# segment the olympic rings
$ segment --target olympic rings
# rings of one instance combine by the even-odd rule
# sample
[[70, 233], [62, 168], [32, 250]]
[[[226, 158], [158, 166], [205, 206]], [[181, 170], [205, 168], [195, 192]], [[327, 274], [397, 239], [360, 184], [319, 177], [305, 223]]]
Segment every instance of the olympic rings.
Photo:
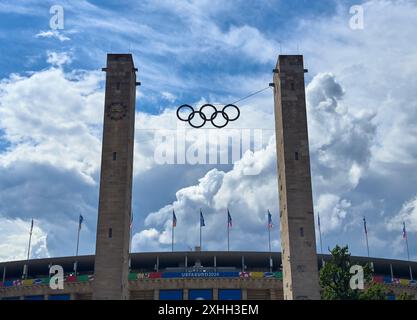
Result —
[[[214, 127], [219, 128], [223, 128], [227, 126], [229, 122], [237, 120], [240, 116], [240, 109], [236, 105], [230, 104], [224, 106], [222, 110], [219, 111], [214, 105], [210, 104], [204, 104], [199, 110], [195, 110], [192, 106], [185, 104], [178, 108], [176, 113], [179, 120], [186, 122], [188, 122], [191, 127], [196, 128], [202, 128], [207, 122], [211, 122]], [[232, 119], [226, 111], [228, 108], [232, 108], [236, 109], [237, 113]], [[182, 117], [180, 113], [182, 109], [189, 110], [188, 117]], [[203, 112], [203, 110], [209, 108], [213, 110], [212, 114], [207, 114]], [[198, 118], [194, 116], [199, 115], [201, 121], [197, 122], [192, 120]], [[221, 118], [217, 116], [222, 115], [223, 120], [215, 120]]]

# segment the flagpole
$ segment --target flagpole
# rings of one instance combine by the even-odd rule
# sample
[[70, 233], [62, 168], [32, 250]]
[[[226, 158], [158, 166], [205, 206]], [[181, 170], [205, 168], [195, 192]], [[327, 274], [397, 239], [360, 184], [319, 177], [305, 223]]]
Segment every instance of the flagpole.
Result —
[[269, 242], [269, 252], [271, 256], [271, 231], [270, 233], [271, 229], [272, 228], [268, 227], [268, 232], [269, 240], [268, 238]]
[[230, 235], [229, 224], [227, 227], [228, 244], [228, 251], [230, 251], [230, 238], [229, 240]]
[[406, 244], [407, 250], [407, 254], [409, 265], [410, 280], [413, 280], [413, 275], [411, 266], [410, 261], [409, 247], [408, 242], [408, 237], [406, 237]]
[[202, 227], [205, 226], [204, 219], [201, 208], [200, 210], [200, 251], [202, 251]]
[[78, 257], [79, 247], [80, 230], [81, 229], [79, 225], [78, 229], [77, 240], [76, 253], [76, 257]]
[[407, 256], [409, 264], [410, 281], [411, 280], [413, 280], [412, 268], [411, 267], [410, 260], [409, 247], [408, 240], [408, 236], [406, 230], [405, 222], [403, 222], [403, 237], [405, 237], [406, 243]]
[[32, 218], [30, 233], [28, 247], [27, 260], [29, 260], [30, 256], [31, 241], [33, 228], [33, 220]]
[[269, 268], [271, 273], [272, 271], [272, 265], [271, 260], [272, 262], [272, 256], [271, 251], [272, 253], [271, 244], [271, 236], [272, 220], [270, 211], [268, 209], [268, 237], [269, 255]]
[[229, 213], [227, 210], [227, 237], [228, 243], [227, 248], [228, 246], [228, 253], [230, 250], [230, 226], [229, 217]]
[[370, 257], [369, 248], [368, 236], [366, 232], [366, 241], [367, 251], [368, 259]]
[[75, 260], [74, 271], [76, 277], [77, 275], [78, 263], [78, 259], [79, 246], [79, 242], [81, 226], [82, 221], [81, 220], [80, 215], [79, 220], [79, 222], [77, 236], [76, 254], [76, 262]]
[[174, 224], [172, 221], [172, 252], [174, 252]]
[[[28, 246], [27, 261], [29, 261], [30, 257], [31, 241], [33, 229], [33, 226], [34, 222], [32, 217], [31, 224], [30, 233]], [[27, 263], [24, 267], [23, 278], [26, 279], [27, 277], [28, 270], [28, 266]]]
[[323, 250], [322, 237], [321, 229], [320, 216], [318, 211], [318, 226], [319, 232], [320, 242], [320, 246], [321, 254], [323, 254]]

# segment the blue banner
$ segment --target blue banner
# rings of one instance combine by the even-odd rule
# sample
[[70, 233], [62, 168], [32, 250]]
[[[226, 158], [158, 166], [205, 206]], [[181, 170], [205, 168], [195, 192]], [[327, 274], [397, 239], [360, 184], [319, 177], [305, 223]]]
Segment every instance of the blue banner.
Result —
[[183, 300], [183, 291], [181, 290], [160, 290], [159, 293], [159, 299], [162, 300]]
[[212, 300], [213, 298], [211, 289], [190, 289], [189, 292], [189, 300]]
[[70, 300], [70, 295], [68, 294], [56, 294], [52, 295], [49, 295], [48, 300]]
[[219, 289], [218, 292], [218, 299], [221, 300], [241, 300], [242, 298], [241, 290], [239, 289]]
[[162, 278], [212, 278], [235, 277], [239, 277], [239, 272], [165, 272], [162, 274]]
[[42, 295], [34, 295], [32, 296], [26, 296], [25, 295], [24, 300], [44, 300], [44, 296]]

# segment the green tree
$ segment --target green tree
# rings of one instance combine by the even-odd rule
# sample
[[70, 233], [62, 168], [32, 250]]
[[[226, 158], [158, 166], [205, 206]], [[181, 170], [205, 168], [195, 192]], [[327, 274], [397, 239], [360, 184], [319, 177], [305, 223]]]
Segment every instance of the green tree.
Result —
[[382, 284], [377, 283], [373, 283], [369, 285], [369, 286], [365, 291], [360, 294], [359, 298], [362, 300], [386, 300], [386, 298], [387, 294], [386, 289]]
[[369, 264], [363, 265], [365, 290], [356, 289], [352, 289], [350, 283], [352, 276], [350, 272], [351, 267], [354, 265], [351, 261], [351, 256], [349, 252], [348, 246], [342, 247], [337, 245], [334, 249], [330, 250], [332, 257], [330, 261], [326, 262], [324, 266], [320, 271], [320, 284], [322, 288], [322, 299], [327, 300], [357, 300], [361, 299], [368, 300], [378, 300], [385, 299], [386, 295], [383, 286], [372, 283], [372, 270]]
[[412, 294], [409, 294], [405, 292], [401, 293], [401, 294], [397, 296], [396, 300], [414, 300], [415, 298], [416, 297]]

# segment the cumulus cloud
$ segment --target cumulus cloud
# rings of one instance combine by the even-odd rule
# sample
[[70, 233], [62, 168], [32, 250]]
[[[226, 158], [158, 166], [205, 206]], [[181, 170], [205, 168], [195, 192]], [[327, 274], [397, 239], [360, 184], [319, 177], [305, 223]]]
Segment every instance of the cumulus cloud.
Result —
[[[275, 146], [273, 137], [265, 148], [255, 152], [248, 151], [240, 161], [236, 162], [231, 171], [226, 172], [215, 169], [208, 172], [194, 185], [176, 191], [176, 200], [157, 211], [149, 214], [145, 220], [146, 229], [139, 232], [134, 238], [134, 250], [149, 250], [146, 244], [157, 241], [160, 249], [166, 248], [170, 243], [172, 210], [175, 210], [178, 221], [176, 231], [176, 240], [180, 248], [192, 248], [198, 244], [199, 210], [202, 209], [206, 224], [204, 228], [204, 248], [208, 250], [224, 250], [226, 243], [227, 209], [229, 209], [233, 218], [233, 228], [231, 238], [231, 248], [238, 248], [244, 243], [246, 249], [261, 250], [267, 250], [267, 210], [270, 209], [274, 216], [274, 221], [277, 226], [277, 218], [277, 192]], [[245, 175], [246, 169], [251, 169], [254, 165], [259, 167], [259, 175]], [[274, 249], [278, 248], [278, 228], [274, 228]]]
[[[23, 260], [27, 258], [29, 235], [31, 221], [23, 220], [19, 218], [12, 219], [4, 217], [0, 215], [0, 261], [4, 261]], [[49, 257], [49, 254], [47, 246], [47, 234], [38, 225], [37, 221], [35, 219], [31, 242], [31, 252], [30, 257], [33, 258]]]
[[366, 112], [359, 114], [353, 111], [351, 106], [343, 102], [344, 90], [333, 74], [329, 73], [320, 73], [313, 78], [306, 88], [308, 118], [309, 122], [310, 145], [313, 161], [313, 167], [316, 177], [315, 187], [320, 191], [332, 191], [344, 192], [357, 186], [363, 173], [368, 167], [371, 155], [371, 147], [375, 135], [376, 127], [373, 121], [375, 114]]
[[25, 76], [13, 76], [0, 82], [0, 128], [4, 131], [4, 136], [11, 144], [9, 148], [0, 154], [0, 165], [5, 166], [11, 165], [16, 161], [23, 160], [38, 163], [48, 163], [58, 167], [69, 169], [75, 169], [84, 175], [87, 179], [98, 169], [100, 156], [103, 94], [99, 89], [100, 75], [94, 72], [83, 72], [64, 74], [62, 70], [52, 68]]
[[[94, 238], [97, 211], [98, 175], [100, 163], [103, 101], [104, 97], [101, 86], [102, 77], [100, 73], [78, 70], [68, 73], [59, 68], [51, 68], [25, 75], [13, 75], [0, 81], [0, 130], [3, 140], [8, 143], [6, 148], [0, 150], [0, 200], [0, 211], [6, 220], [4, 226], [14, 223], [19, 226], [20, 221], [35, 217], [38, 226], [49, 236], [44, 239], [49, 251], [54, 255], [74, 254], [71, 245], [76, 234], [78, 214], [83, 214], [86, 220], [81, 237], [85, 242], [80, 247], [80, 253], [92, 252], [94, 245]], [[0, 242], [12, 245], [12, 238], [8, 237]], [[40, 250], [36, 257], [45, 256], [46, 250]]]

